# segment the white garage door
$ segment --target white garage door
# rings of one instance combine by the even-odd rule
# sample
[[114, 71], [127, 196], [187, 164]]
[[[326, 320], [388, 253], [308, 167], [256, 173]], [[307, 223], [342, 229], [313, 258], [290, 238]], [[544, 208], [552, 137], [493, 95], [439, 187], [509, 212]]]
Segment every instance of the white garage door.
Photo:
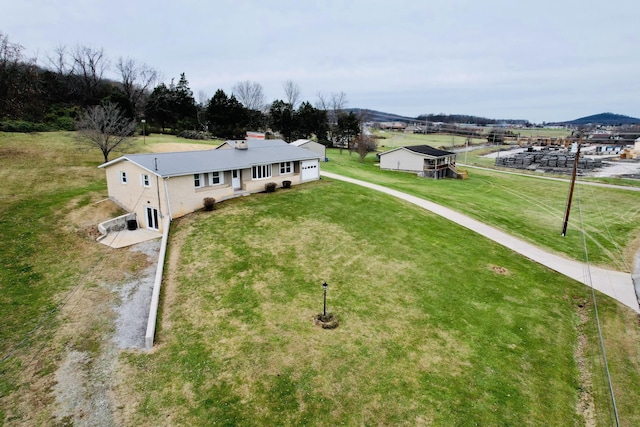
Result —
[[301, 161], [301, 181], [305, 181], [310, 180], [319, 179], [319, 165], [317, 160], [311, 160], [307, 161]]

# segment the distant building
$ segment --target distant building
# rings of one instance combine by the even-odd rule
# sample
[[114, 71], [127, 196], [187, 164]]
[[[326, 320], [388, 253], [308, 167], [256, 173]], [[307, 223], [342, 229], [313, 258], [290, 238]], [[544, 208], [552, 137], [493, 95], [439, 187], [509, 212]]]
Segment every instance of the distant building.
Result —
[[326, 148], [324, 145], [309, 139], [299, 139], [290, 143], [290, 145], [298, 147], [307, 149], [321, 156], [323, 160], [326, 159]]
[[380, 169], [387, 170], [393, 170], [415, 172], [423, 176], [438, 179], [448, 177], [456, 178], [462, 175], [456, 168], [456, 154], [452, 152], [436, 149], [427, 145], [401, 147], [379, 154], [380, 164]]

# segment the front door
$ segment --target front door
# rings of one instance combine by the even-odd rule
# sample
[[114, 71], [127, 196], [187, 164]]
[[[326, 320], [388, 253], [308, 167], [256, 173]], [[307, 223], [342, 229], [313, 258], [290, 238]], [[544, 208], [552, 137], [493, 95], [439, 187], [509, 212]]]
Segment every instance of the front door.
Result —
[[241, 171], [239, 170], [233, 170], [232, 173], [232, 185], [234, 189], [234, 190], [239, 189], [241, 189]]
[[158, 221], [158, 210], [154, 208], [148, 207], [146, 207], [146, 216], [147, 228], [151, 229], [158, 230], [159, 226]]

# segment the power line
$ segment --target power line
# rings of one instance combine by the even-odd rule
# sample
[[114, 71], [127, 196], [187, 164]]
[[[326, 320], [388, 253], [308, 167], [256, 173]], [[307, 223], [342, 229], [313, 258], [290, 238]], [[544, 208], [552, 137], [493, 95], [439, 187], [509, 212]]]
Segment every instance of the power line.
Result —
[[591, 277], [587, 245], [586, 242], [586, 234], [584, 231], [584, 223], [582, 213], [580, 190], [578, 186], [578, 208], [582, 233], [583, 247], [585, 258], [586, 277], [589, 283], [593, 304], [598, 334], [605, 371], [613, 410], [614, 413], [616, 426], [619, 427], [620, 425], [619, 417], [608, 363], [606, 353], [597, 303], [596, 296]]

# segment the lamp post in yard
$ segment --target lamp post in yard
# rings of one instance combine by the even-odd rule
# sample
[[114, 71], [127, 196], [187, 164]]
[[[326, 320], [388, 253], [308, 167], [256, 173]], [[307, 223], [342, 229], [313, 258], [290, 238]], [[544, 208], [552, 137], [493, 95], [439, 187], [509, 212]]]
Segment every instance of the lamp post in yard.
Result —
[[143, 144], [146, 145], [146, 119], [142, 119], [141, 121], [143, 128]]
[[325, 319], [327, 314], [326, 311], [326, 297], [328, 285], [325, 280], [322, 286], [323, 288], [324, 299], [323, 310], [323, 316]]

